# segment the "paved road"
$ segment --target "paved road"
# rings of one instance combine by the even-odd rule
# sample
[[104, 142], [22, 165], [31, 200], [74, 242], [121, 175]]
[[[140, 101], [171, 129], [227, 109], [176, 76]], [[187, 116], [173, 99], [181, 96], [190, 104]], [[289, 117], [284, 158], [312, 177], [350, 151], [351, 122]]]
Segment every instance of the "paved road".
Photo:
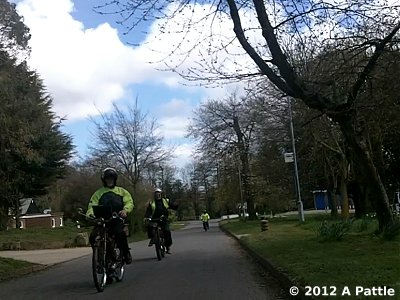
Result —
[[0, 283], [0, 299], [99, 299], [154, 299], [161, 298], [165, 300], [173, 299], [192, 300], [202, 299], [216, 300], [227, 299], [232, 300], [236, 299], [247, 300], [285, 299], [285, 294], [271, 277], [262, 273], [257, 266], [252, 264], [250, 258], [242, 251], [234, 240], [220, 231], [216, 222], [211, 222], [211, 230], [207, 232], [203, 231], [199, 222], [192, 222], [185, 229], [173, 232], [174, 243], [171, 254], [161, 261], [157, 261], [154, 248], [148, 248], [147, 241], [132, 243], [133, 263], [127, 266], [123, 282], [108, 285], [103, 293], [97, 293], [91, 278], [91, 260], [89, 255], [55, 265], [47, 270], [21, 278]]

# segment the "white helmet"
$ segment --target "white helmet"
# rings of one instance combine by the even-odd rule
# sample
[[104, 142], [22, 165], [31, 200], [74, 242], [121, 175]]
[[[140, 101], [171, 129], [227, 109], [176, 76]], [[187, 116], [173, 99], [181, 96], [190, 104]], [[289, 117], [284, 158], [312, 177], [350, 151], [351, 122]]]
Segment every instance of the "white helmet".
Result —
[[155, 188], [154, 193], [158, 193], [157, 192], [161, 193], [163, 191], [159, 188]]

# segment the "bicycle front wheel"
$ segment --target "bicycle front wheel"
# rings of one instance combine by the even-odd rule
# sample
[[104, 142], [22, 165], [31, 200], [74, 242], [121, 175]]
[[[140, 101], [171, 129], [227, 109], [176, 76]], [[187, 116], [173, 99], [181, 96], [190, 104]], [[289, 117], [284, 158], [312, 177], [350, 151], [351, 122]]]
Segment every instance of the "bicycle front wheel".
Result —
[[107, 278], [106, 265], [106, 261], [105, 257], [106, 253], [105, 248], [104, 246], [96, 246], [93, 248], [92, 265], [92, 270], [93, 278], [95, 285], [95, 286], [99, 293], [104, 291], [104, 287], [106, 283]]
[[124, 274], [124, 268], [123, 257], [121, 252], [119, 248], [117, 247], [116, 246], [115, 250], [117, 254], [115, 274], [115, 277], [117, 281], [118, 282], [122, 281]]
[[162, 257], [165, 257], [166, 249], [165, 244], [165, 240], [162, 233], [160, 229], [159, 229], [160, 245], [160, 249]]
[[159, 232], [158, 230], [155, 230], [154, 235], [156, 240], [155, 242], [155, 246], [156, 250], [157, 258], [159, 261], [162, 259], [162, 255], [161, 244]]

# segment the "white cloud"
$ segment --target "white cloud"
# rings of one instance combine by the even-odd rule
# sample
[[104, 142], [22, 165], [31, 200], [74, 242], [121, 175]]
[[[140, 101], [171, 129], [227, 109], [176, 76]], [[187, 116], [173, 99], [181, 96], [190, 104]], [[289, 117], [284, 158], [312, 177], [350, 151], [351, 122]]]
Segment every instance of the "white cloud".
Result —
[[235, 91], [237, 91], [240, 95], [240, 85], [235, 84], [231, 84], [228, 89], [226, 85], [224, 88], [211, 88], [206, 90], [203, 97], [194, 103], [191, 103], [194, 101], [178, 99], [175, 98], [163, 105], [161, 105], [157, 113], [157, 119], [160, 124], [159, 133], [167, 139], [184, 138], [187, 134], [187, 129], [190, 123], [191, 118], [193, 115], [193, 111], [202, 103], [206, 102], [210, 99], [217, 99], [222, 100], [226, 99], [227, 95]]
[[82, 23], [72, 18], [73, 4], [70, 0], [25, 0], [18, 3], [17, 9], [24, 18], [24, 22], [30, 28], [32, 36], [30, 43], [32, 50], [30, 64], [41, 75], [48, 90], [54, 96], [54, 108], [58, 115], [67, 115], [68, 119], [77, 119], [96, 114], [100, 111], [107, 111], [112, 108], [112, 103], [125, 96], [129, 84], [139, 83], [154, 78], [161, 82], [170, 80], [171, 74], [158, 71], [153, 66], [148, 64], [144, 53], [122, 43], [119, 38], [117, 31], [108, 24], [104, 23], [95, 28], [85, 28]]
[[172, 117], [170, 116], [185, 115], [190, 114], [193, 108], [189, 100], [185, 100], [173, 98], [172, 100], [165, 104], [160, 107], [160, 113], [165, 116]]
[[[209, 75], [209, 69], [216, 68], [220, 73], [231, 74], [248, 73], [256, 71], [255, 65], [243, 49], [235, 38], [232, 21], [229, 16], [223, 13], [218, 13], [214, 18], [211, 12], [215, 10], [215, 7], [209, 4], [199, 4], [187, 4], [172, 18], [165, 20], [160, 19], [154, 22], [151, 27], [148, 35], [142, 46], [138, 51], [142, 51], [147, 53], [148, 60], [156, 63], [161, 61], [174, 68], [182, 74], [188, 74], [189, 68], [196, 68], [199, 72], [197, 77], [205, 79]], [[246, 28], [255, 28], [254, 20], [254, 12], [246, 11], [241, 11], [242, 17], [242, 22]], [[258, 36], [248, 29], [247, 34], [256, 43]], [[178, 4], [173, 3], [168, 6], [167, 10], [171, 12], [175, 10]], [[171, 82], [172, 85], [184, 80], [175, 77]]]
[[190, 121], [188, 117], [168, 117], [164, 118], [160, 119], [161, 126], [160, 130], [165, 138], [169, 139], [174, 138], [183, 138], [186, 134], [186, 129], [189, 124]]
[[[59, 116], [66, 116], [70, 120], [82, 119], [90, 115], [96, 115], [100, 111], [105, 112], [113, 108], [111, 103], [130, 96], [129, 87], [133, 84], [149, 81], [178, 88], [178, 83], [183, 81], [176, 73], [160, 71], [156, 68], [163, 68], [165, 61], [173, 65], [183, 62], [181, 69], [187, 69], [208, 52], [208, 47], [201, 47], [183, 61], [181, 55], [191, 48], [198, 42], [205, 39], [210, 32], [212, 26], [216, 28], [215, 33], [231, 32], [231, 23], [224, 19], [212, 25], [209, 20], [200, 25], [205, 29], [201, 31], [193, 29], [184, 37], [176, 26], [182, 26], [187, 20], [190, 9], [189, 7], [172, 22], [167, 25], [169, 29], [176, 28], [168, 34], [161, 34], [162, 26], [162, 21], [157, 21], [152, 25], [144, 43], [136, 48], [126, 45], [119, 39], [117, 30], [105, 22], [95, 28], [85, 28], [82, 22], [76, 20], [71, 16], [74, 6], [71, 0], [25, 0], [18, 2], [17, 10], [24, 17], [24, 21], [31, 31], [32, 37], [30, 43], [32, 50], [30, 64], [41, 75], [48, 90], [54, 99], [54, 109]], [[235, 68], [241, 64], [248, 64], [248, 59], [242, 57], [226, 62], [227, 68]], [[186, 87], [179, 85], [180, 89], [190, 90], [197, 93], [215, 93], [216, 89], [209, 90], [198, 87]], [[198, 21], [204, 14], [204, 8], [209, 9], [209, 5], [195, 5], [195, 12], [194, 16]], [[184, 125], [188, 122], [182, 119], [171, 119], [162, 121], [166, 127], [174, 123]], [[183, 41], [179, 51], [172, 55], [168, 56], [177, 44]], [[216, 56], [212, 55], [203, 58], [227, 59], [229, 54]], [[234, 53], [242, 50], [236, 45], [232, 45], [229, 50]], [[183, 134], [176, 127], [170, 131], [174, 136]]]
[[159, 129], [161, 134], [167, 139], [181, 138], [185, 137], [186, 133], [186, 129], [189, 124], [191, 115], [193, 108], [189, 100], [173, 99], [160, 107], [158, 114], [158, 119], [161, 126]]
[[[99, 110], [104, 112], [112, 108], [111, 103], [125, 97], [131, 97], [127, 86], [148, 81], [178, 88], [178, 83], [184, 81], [176, 73], [157, 71], [167, 63], [173, 66], [179, 66], [178, 70], [184, 73], [190, 68], [199, 64], [210, 64], [223, 73], [233, 74], [254, 72], [257, 68], [235, 39], [232, 22], [227, 14], [219, 13], [216, 18], [204, 17], [215, 9], [208, 4], [187, 5], [170, 21], [158, 20], [152, 24], [144, 42], [136, 48], [126, 45], [119, 39], [117, 30], [105, 22], [95, 28], [85, 28], [82, 22], [76, 20], [71, 16], [74, 6], [71, 0], [24, 0], [18, 2], [17, 8], [20, 14], [24, 17], [24, 21], [31, 31], [32, 37], [31, 41], [32, 53], [30, 64], [40, 73], [48, 90], [54, 97], [54, 106], [56, 113], [74, 120], [97, 114]], [[242, 24], [246, 31], [247, 38], [253, 45], [257, 45], [261, 37], [254, 11], [241, 9]], [[179, 85], [179, 89], [187, 89], [206, 94], [211, 93], [211, 98], [225, 89], [208, 90], [198, 87], [192, 88]], [[258, 49], [265, 58], [269, 57], [263, 42]], [[273, 22], [278, 22], [283, 16], [278, 16]], [[168, 9], [172, 10], [176, 4], [171, 4]], [[200, 73], [202, 77], [207, 77], [207, 73]]]
[[194, 144], [189, 143], [185, 143], [180, 145], [176, 148], [174, 153], [175, 157], [173, 160], [174, 165], [175, 165], [180, 168], [184, 167], [184, 166], [192, 161], [193, 156], [195, 148]]

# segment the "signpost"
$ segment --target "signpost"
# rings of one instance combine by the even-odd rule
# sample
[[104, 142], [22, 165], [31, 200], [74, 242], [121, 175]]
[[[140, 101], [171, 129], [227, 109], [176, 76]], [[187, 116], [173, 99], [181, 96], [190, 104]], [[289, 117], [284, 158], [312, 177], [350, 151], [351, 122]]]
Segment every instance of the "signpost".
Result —
[[284, 157], [285, 163], [290, 163], [294, 162], [294, 157], [292, 152], [288, 153], [284, 153]]
[[293, 120], [291, 101], [291, 98], [289, 98], [289, 109], [290, 121], [291, 135], [293, 152], [287, 153], [285, 153], [285, 162], [288, 163], [293, 162], [294, 164], [295, 173], [296, 181], [296, 189], [297, 193], [298, 201], [299, 218], [301, 222], [305, 221], [304, 215], [303, 204], [301, 197], [301, 195], [299, 179], [296, 154], [295, 141], [294, 135]]

